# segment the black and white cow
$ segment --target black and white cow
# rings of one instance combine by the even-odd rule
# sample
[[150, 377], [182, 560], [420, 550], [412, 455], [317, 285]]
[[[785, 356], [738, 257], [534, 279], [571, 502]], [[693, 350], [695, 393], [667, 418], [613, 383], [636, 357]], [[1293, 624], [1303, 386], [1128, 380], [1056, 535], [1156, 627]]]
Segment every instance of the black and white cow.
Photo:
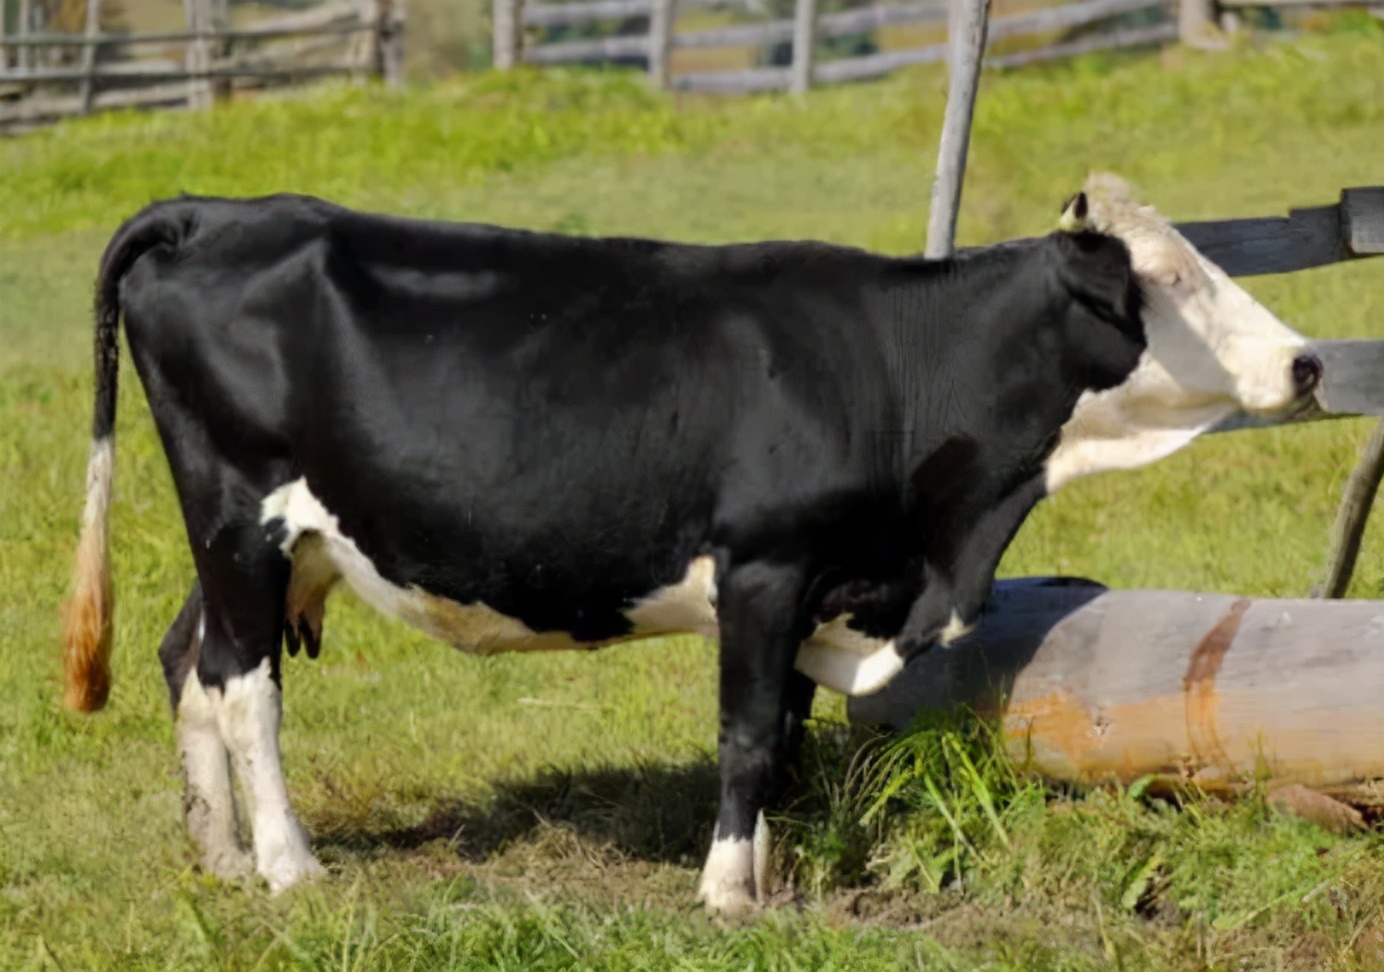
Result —
[[[1127, 240], [1151, 302], [1145, 313], [1151, 347], [1126, 382], [1101, 392], [1086, 392], [1040, 474], [988, 511], [987, 518], [966, 539], [971, 551], [986, 547], [994, 560], [1033, 502], [1075, 476], [1112, 468], [1131, 468], [1169, 453], [1235, 410], [1272, 415], [1296, 407], [1321, 371], [1303, 342], [1182, 241], [1153, 210], [1136, 206], [1123, 186], [1108, 178], [1092, 181], [1092, 224]], [[241, 665], [239, 673], [202, 674], [203, 599], [197, 586], [161, 649], [179, 719], [179, 735], [188, 777], [188, 821], [210, 870], [233, 875], [253, 867], [236, 840], [225, 748], [258, 756], [236, 756], [256, 795], [256, 850], [260, 870], [276, 889], [318, 869], [289, 810], [278, 766], [276, 653], [270, 648], [270, 672]], [[286, 524], [279, 546], [293, 552], [286, 596], [291, 651], [302, 636], [316, 653], [325, 590], [344, 574], [369, 600], [445, 638], [487, 651], [570, 647], [569, 636], [540, 636], [512, 616], [435, 597], [388, 582], [303, 480], [291, 480], [260, 503], [260, 517]], [[902, 588], [902, 610], [918, 587], [915, 576], [879, 585], [877, 568], [843, 582], [831, 578], [817, 603], [810, 636], [797, 653], [797, 669], [842, 692], [872, 691], [901, 667], [902, 657], [890, 638], [869, 635], [869, 595]], [[97, 708], [106, 696], [104, 655], [109, 649], [109, 585], [105, 563], [104, 503], [109, 491], [109, 428], [98, 391], [97, 432], [79, 567], [79, 592], [69, 634], [69, 703], [77, 708]], [[693, 558], [681, 583], [627, 602], [623, 612], [639, 630], [693, 630], [717, 636], [717, 569], [709, 554]], [[764, 843], [745, 841], [746, 813], [737, 832], [721, 827], [703, 878], [703, 896], [717, 908], [741, 907], [762, 869], [754, 854]], [[810, 705], [815, 684], [797, 672], [787, 675], [784, 739], [792, 739]], [[765, 698], [743, 691], [744, 660], [732, 657], [723, 677], [728, 713]], [[722, 767], [731, 768], [748, 750], [722, 730]], [[113, 355], [97, 372], [101, 389], [112, 388]], [[880, 547], [868, 552], [876, 568], [893, 557]], [[957, 407], [976, 401], [973, 389], [963, 389]], [[746, 731], [743, 721], [728, 720], [723, 729]], [[103, 346], [112, 352], [115, 320]], [[618, 477], [631, 464], [626, 448]], [[752, 835], [768, 838], [761, 820]], [[743, 690], [730, 683], [738, 671]]]
[[[120, 230], [104, 257], [98, 296], [98, 389], [87, 506], [67, 638], [70, 706], [92, 710], [105, 702], [112, 602], [106, 554], [106, 506], [111, 486], [117, 322], [120, 314], [174, 474], [199, 577], [162, 646], [186, 777], [188, 824], [207, 868], [228, 876], [256, 870], [278, 891], [320, 870], [289, 807], [278, 752], [280, 642], [317, 653], [325, 594], [342, 577], [369, 602], [441, 638], [479, 652], [585, 647], [676, 629], [721, 636], [722, 804], [701, 890], [709, 906], [730, 911], [751, 903], [762, 874], [762, 810], [812, 692], [813, 648], [862, 671], [858, 642], [901, 659], [974, 618], [969, 608], [1026, 510], [1052, 483], [1055, 435], [1080, 395], [1114, 394], [1147, 363], [1125, 247], [1096, 233], [1071, 232], [930, 264], [805, 243], [696, 248], [632, 240], [576, 240], [481, 227], [414, 223], [351, 213], [311, 199], [279, 197], [258, 201], [180, 200], [152, 206]], [[238, 846], [228, 754], [249, 796], [255, 856]]]

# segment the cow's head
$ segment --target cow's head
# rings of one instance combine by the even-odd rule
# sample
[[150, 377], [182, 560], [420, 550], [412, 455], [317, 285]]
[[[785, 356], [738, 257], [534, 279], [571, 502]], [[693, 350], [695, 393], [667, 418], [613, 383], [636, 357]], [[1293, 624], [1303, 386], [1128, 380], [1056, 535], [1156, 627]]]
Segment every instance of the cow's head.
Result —
[[1286, 326], [1191, 245], [1154, 208], [1139, 204], [1127, 184], [1112, 175], [1096, 174], [1088, 179], [1082, 192], [1064, 207], [1061, 224], [1064, 229], [1088, 228], [1120, 238], [1127, 246], [1145, 297], [1143, 319], [1149, 347], [1132, 373], [1118, 387], [1083, 394], [1048, 464], [1047, 486], [1050, 492], [1076, 477], [1111, 469], [1140, 467], [1173, 453], [1210, 428], [1238, 413], [1271, 417], [1284, 416], [1309, 406], [1323, 369], [1307, 340]]

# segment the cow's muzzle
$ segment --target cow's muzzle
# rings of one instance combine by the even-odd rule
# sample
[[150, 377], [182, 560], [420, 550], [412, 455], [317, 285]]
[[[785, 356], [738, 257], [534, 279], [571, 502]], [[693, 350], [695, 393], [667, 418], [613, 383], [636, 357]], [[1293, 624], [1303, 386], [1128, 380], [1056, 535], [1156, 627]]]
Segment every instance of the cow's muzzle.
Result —
[[1322, 361], [1318, 356], [1312, 353], [1305, 353], [1294, 358], [1291, 365], [1291, 373], [1294, 387], [1299, 398], [1304, 397], [1314, 391], [1322, 379], [1324, 368]]

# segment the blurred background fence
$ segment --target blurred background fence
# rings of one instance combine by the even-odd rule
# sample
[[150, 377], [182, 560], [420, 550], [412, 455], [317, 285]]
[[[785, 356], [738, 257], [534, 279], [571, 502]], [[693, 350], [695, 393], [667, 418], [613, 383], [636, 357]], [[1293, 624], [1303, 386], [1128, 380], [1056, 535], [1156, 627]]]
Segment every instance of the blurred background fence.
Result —
[[[948, 0], [550, 0], [149, 0], [0, 0], [0, 132], [14, 132], [73, 115], [114, 108], [201, 108], [223, 98], [281, 89], [325, 76], [380, 77], [388, 83], [491, 67], [567, 65], [614, 67], [646, 72], [655, 87], [683, 92], [730, 93], [784, 90], [879, 77], [904, 66], [947, 61]], [[1384, 15], [1380, 0], [992, 0], [986, 65], [1010, 68], [1091, 52], [1181, 42], [1205, 48], [1221, 46], [1239, 29], [1289, 31], [1336, 7], [1350, 6]]]

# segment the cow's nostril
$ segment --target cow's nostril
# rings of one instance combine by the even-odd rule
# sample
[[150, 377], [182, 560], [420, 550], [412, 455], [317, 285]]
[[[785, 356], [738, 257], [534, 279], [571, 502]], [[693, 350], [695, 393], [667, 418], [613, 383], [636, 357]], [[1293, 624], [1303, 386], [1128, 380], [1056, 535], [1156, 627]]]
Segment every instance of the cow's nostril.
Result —
[[1311, 353], [1300, 355], [1293, 360], [1291, 368], [1293, 381], [1298, 393], [1303, 395], [1313, 390], [1322, 378], [1323, 372], [1323, 365], [1319, 357]]

